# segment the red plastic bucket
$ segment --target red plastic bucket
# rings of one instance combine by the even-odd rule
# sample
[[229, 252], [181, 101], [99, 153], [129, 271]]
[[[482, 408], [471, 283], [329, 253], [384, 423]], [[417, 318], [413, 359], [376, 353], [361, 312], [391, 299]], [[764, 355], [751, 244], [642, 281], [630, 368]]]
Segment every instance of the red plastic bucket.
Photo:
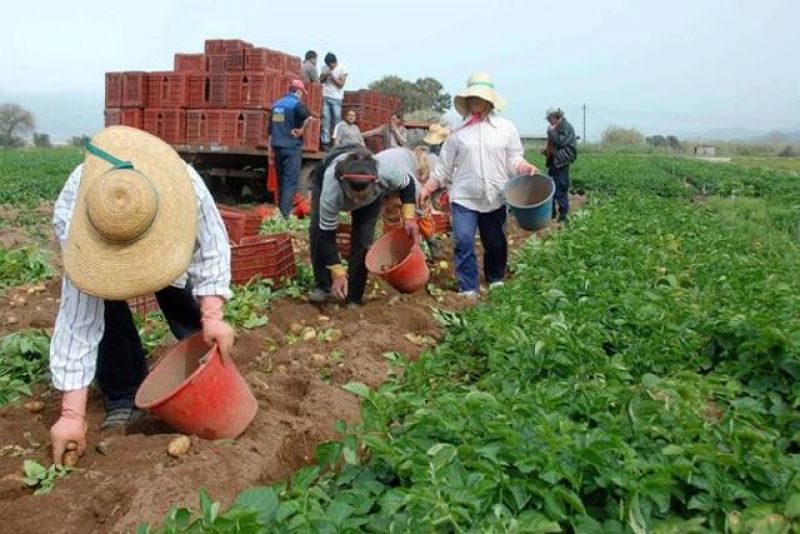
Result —
[[404, 229], [397, 229], [385, 234], [374, 243], [366, 255], [366, 267], [372, 273], [382, 276], [397, 290], [404, 293], [413, 293], [423, 288], [429, 279], [430, 273], [425, 261], [425, 256], [419, 245], [414, 243], [413, 239], [409, 237]]
[[[231, 359], [221, 357], [216, 345], [210, 348], [203, 340], [202, 332], [198, 332], [183, 340], [161, 358], [137, 391], [135, 402], [137, 407], [149, 410], [182, 433], [196, 435], [205, 439], [235, 438], [242, 433], [254, 418], [258, 408], [257, 401]], [[200, 360], [207, 354], [207, 359], [203, 364]]]

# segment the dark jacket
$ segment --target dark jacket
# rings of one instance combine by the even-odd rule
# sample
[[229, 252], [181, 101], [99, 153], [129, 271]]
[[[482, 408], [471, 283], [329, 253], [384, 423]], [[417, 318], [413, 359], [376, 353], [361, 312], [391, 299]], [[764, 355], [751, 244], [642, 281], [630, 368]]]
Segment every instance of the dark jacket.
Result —
[[291, 135], [291, 130], [302, 127], [304, 122], [309, 116], [309, 111], [303, 103], [294, 93], [289, 93], [274, 103], [271, 110], [269, 130], [271, 145], [276, 148], [300, 148], [303, 144], [303, 137], [297, 138]]
[[548, 130], [548, 141], [552, 149], [552, 154], [547, 160], [547, 167], [557, 169], [569, 165], [575, 161], [577, 157], [577, 141], [575, 131], [572, 125], [563, 117], [556, 127]]

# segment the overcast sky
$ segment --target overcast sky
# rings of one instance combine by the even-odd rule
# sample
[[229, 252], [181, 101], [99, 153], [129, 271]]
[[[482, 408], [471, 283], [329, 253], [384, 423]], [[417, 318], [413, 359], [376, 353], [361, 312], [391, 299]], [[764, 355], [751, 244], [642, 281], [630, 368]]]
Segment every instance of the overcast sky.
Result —
[[581, 103], [587, 103], [587, 132], [592, 139], [610, 124], [638, 127], [642, 132], [686, 135], [714, 131], [800, 129], [800, 0], [678, 0], [655, 2], [616, 0], [455, 2], [447, 0], [406, 0], [402, 2], [206, 0], [182, 1], [161, 0], [48, 2], [6, 2], [2, 9], [4, 25], [0, 63], [0, 101], [14, 100], [35, 110], [41, 131], [52, 131], [57, 139], [74, 124], [76, 133], [101, 127], [104, 71], [171, 69], [174, 52], [201, 52], [205, 38], [243, 38], [256, 44], [301, 55], [311, 47], [321, 54], [333, 50], [350, 70], [349, 89], [359, 88], [384, 75], [396, 74], [411, 80], [428, 75], [439, 79], [452, 95], [462, 88], [470, 72], [489, 71], [509, 104], [506, 114], [522, 133], [540, 133], [544, 129], [543, 112], [548, 106], [560, 106], [581, 133]]

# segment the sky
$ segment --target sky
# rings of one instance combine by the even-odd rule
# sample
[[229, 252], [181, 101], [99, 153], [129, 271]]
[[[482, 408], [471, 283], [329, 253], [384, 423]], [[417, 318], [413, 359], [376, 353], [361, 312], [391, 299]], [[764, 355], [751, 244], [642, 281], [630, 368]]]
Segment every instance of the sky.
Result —
[[201, 52], [206, 38], [236, 38], [301, 56], [306, 50], [333, 51], [351, 72], [347, 87], [354, 90], [391, 73], [407, 79], [430, 76], [440, 80], [451, 95], [462, 89], [470, 73], [487, 71], [508, 103], [505, 113], [525, 136], [545, 131], [544, 112], [550, 106], [562, 107], [580, 135], [583, 127], [582, 104], [586, 104], [586, 134], [594, 141], [609, 124], [636, 128], [649, 135], [742, 137], [775, 130], [800, 131], [800, 0], [674, 0], [663, 2], [612, 0], [455, 2], [448, 0], [406, 0], [402, 2], [225, 0], [111, 2], [93, 0], [69, 2], [47, 0], [38, 2], [10, 2], [2, 7], [5, 24], [0, 62], [0, 102], [13, 101], [31, 109], [37, 117], [37, 129], [59, 139], [102, 128], [104, 72], [126, 70], [170, 70], [175, 52]]

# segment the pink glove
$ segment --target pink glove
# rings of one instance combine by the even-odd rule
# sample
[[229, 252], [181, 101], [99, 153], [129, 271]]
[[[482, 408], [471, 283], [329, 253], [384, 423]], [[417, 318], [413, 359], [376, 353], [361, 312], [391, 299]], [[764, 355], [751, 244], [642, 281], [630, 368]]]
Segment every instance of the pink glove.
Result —
[[86, 447], [86, 429], [85, 414], [88, 395], [88, 386], [81, 389], [63, 392], [61, 417], [50, 429], [54, 463], [60, 467], [68, 442], [73, 441], [78, 444], [77, 452], [80, 457], [84, 454]]
[[537, 173], [538, 169], [532, 164], [524, 160], [516, 165], [515, 171], [518, 175], [522, 175], [526, 174], [533, 175]]
[[235, 333], [231, 326], [223, 320], [223, 312], [224, 298], [217, 296], [204, 296], [200, 297], [201, 319], [204, 339], [207, 344], [212, 345], [217, 344], [219, 348], [221, 356], [225, 358], [229, 357], [234, 343]]

